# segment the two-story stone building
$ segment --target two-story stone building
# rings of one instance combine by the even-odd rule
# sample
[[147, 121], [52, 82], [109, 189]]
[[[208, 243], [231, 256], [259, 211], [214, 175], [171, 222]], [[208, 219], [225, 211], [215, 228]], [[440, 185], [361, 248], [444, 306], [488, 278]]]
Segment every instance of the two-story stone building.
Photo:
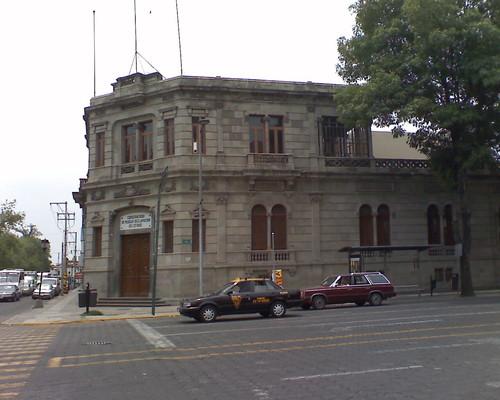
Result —
[[[334, 94], [339, 86], [328, 84], [182, 76], [163, 80], [160, 74], [135, 74], [117, 79], [112, 93], [93, 98], [84, 115], [89, 159], [88, 176], [80, 181], [80, 190], [73, 195], [84, 210], [84, 278], [104, 296], [148, 296], [150, 292], [155, 213], [161, 173], [168, 166], [168, 174], [160, 197], [158, 273], [157, 289], [160, 296], [171, 298], [193, 295], [198, 292], [199, 258], [199, 217], [203, 218], [203, 287], [207, 292], [238, 276], [269, 274], [273, 268], [282, 268], [286, 287], [303, 287], [319, 283], [327, 274], [349, 271], [347, 255], [338, 251], [342, 248], [363, 245], [442, 245], [427, 251], [364, 252], [364, 269], [383, 269], [397, 285], [413, 285], [428, 289], [430, 275], [437, 279], [439, 288], [450, 288], [453, 274], [458, 272], [454, 232], [455, 202], [452, 194], [446, 191], [432, 175], [426, 160], [382, 159], [373, 157], [372, 135], [369, 129], [346, 129], [336, 118]], [[476, 287], [500, 286], [500, 177], [483, 174], [473, 180], [472, 219], [473, 241], [472, 264], [473, 282]], [[202, 150], [202, 212], [198, 212], [200, 157], [194, 148]]]

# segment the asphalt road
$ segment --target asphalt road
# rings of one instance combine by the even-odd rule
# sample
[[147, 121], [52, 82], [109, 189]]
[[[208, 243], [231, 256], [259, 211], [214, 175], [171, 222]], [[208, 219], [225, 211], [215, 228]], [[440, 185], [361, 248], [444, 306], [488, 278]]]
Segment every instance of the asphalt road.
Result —
[[[391, 300], [379, 307], [353, 306], [332, 307], [321, 311], [290, 310], [284, 319], [265, 319], [258, 316], [224, 317], [211, 324], [200, 324], [186, 318], [164, 318], [40, 327], [39, 332], [48, 338], [42, 354], [26, 361], [36, 361], [25, 366], [33, 368], [27, 372], [16, 371], [28, 377], [20, 381], [0, 375], [0, 393], [10, 390], [16, 399], [166, 399], [270, 400], [285, 399], [364, 399], [373, 398], [396, 399], [500, 399], [500, 296], [496, 294], [467, 299], [451, 296]], [[34, 328], [11, 327], [21, 335], [24, 329]]]
[[3, 300], [0, 303], [0, 323], [10, 318], [15, 315], [23, 312], [27, 310], [32, 308], [35, 301], [29, 296], [23, 296], [20, 300], [16, 302], [12, 302]]

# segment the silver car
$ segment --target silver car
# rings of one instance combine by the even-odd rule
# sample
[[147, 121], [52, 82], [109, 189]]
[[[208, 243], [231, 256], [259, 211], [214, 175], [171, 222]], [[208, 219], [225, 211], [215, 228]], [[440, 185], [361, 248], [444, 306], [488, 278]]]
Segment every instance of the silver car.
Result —
[[39, 283], [32, 294], [32, 298], [34, 299], [38, 298], [43, 299], [52, 299], [55, 295], [55, 291], [53, 285], [48, 283], [42, 283], [41, 288]]

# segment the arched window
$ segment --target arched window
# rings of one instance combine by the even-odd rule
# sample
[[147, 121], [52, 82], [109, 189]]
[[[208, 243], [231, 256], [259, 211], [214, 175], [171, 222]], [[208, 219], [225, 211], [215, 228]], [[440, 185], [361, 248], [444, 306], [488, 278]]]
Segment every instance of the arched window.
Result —
[[430, 205], [427, 210], [427, 217], [428, 239], [428, 244], [441, 244], [440, 235], [440, 229], [441, 231], [440, 224], [439, 211], [436, 205]]
[[377, 219], [376, 217], [377, 225], [377, 245], [379, 246], [390, 245], [390, 211], [388, 205], [380, 205], [377, 210]]
[[360, 207], [359, 214], [359, 221], [360, 243], [361, 246], [372, 246], [374, 242], [373, 239], [373, 226], [372, 211], [370, 205], [364, 205]]
[[[287, 215], [286, 208], [282, 205], [276, 205], [272, 208], [271, 215], [271, 239], [272, 241], [274, 236], [274, 250], [280, 250], [287, 249]], [[271, 243], [271, 248], [273, 248], [273, 243]]]
[[443, 230], [444, 238], [444, 245], [448, 246], [452, 246], [455, 245], [454, 235], [453, 222], [453, 212], [452, 205], [449, 204], [444, 207], [444, 216], [443, 214], [444, 224]]
[[257, 205], [253, 207], [252, 212], [251, 228], [252, 240], [251, 247], [252, 245], [252, 250], [267, 250], [267, 213], [265, 207], [261, 205]]

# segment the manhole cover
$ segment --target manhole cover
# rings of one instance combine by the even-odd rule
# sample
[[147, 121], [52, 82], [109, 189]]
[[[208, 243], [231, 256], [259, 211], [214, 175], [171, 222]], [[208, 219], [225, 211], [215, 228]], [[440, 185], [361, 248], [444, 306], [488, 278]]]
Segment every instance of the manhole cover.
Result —
[[85, 345], [107, 345], [112, 344], [111, 342], [101, 341], [93, 341], [85, 343]]

